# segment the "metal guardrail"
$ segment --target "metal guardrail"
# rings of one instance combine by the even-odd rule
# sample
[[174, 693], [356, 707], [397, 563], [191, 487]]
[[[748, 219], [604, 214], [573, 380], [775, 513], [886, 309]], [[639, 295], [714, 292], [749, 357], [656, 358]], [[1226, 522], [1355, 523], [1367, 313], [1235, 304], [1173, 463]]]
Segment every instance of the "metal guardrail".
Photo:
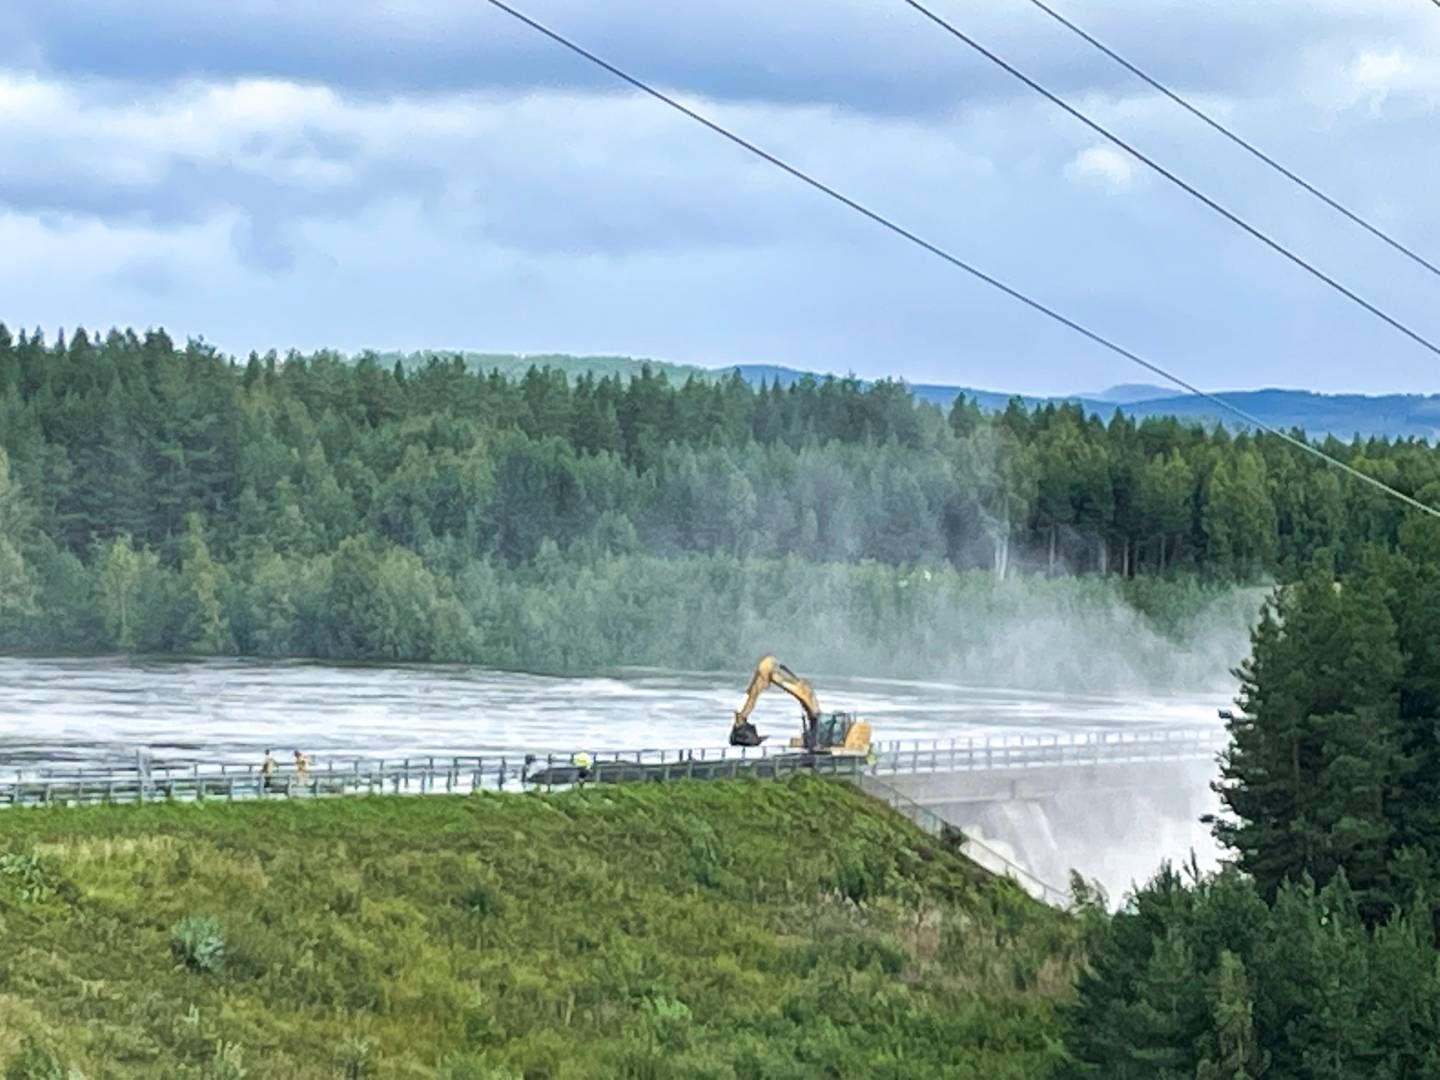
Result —
[[940, 836], [949, 831], [961, 836], [960, 851], [970, 860], [993, 874], [1010, 878], [1034, 898], [1061, 909], [1068, 909], [1072, 903], [1071, 892], [1051, 885], [1023, 866], [961, 830], [933, 811], [919, 804], [894, 788], [873, 776], [860, 776], [857, 781], [861, 790], [891, 806], [923, 831], [933, 836]]
[[1136, 732], [1094, 732], [1054, 736], [1011, 735], [985, 738], [875, 743], [876, 760], [873, 772], [877, 775], [895, 775], [913, 773], [983, 771], [1024, 768], [1119, 764], [1146, 761], [1210, 759], [1225, 744], [1226, 736], [1222, 729], [1175, 728]]
[[[232, 800], [372, 794], [466, 794], [481, 790], [516, 791], [532, 788], [531, 776], [586, 762], [589, 771], [645, 770], [647, 779], [667, 780], [734, 775], [776, 776], [797, 771], [790, 747], [759, 747], [577, 752], [539, 755], [425, 755], [394, 759], [330, 759], [315, 764], [302, 775], [289, 765], [281, 764], [268, 780], [259, 764], [152, 759], [138, 754], [135, 766], [19, 769], [10, 778], [0, 778], [0, 806], [219, 799]], [[819, 772], [841, 771], [836, 764]]]
[[876, 743], [871, 759], [832, 757], [800, 764], [795, 749], [785, 746], [652, 749], [535, 755], [412, 756], [401, 759], [324, 760], [302, 775], [285, 765], [267, 781], [258, 764], [153, 759], [141, 752], [134, 766], [23, 769], [0, 781], [0, 806], [217, 799], [232, 800], [372, 794], [464, 794], [482, 790], [515, 791], [533, 787], [529, 777], [584, 763], [592, 775], [605, 772], [610, 780], [675, 780], [695, 777], [780, 776], [801, 770], [849, 776], [861, 771], [880, 777], [897, 774], [1193, 759], [1210, 757], [1223, 742], [1224, 732], [1182, 729], [1134, 733], [1091, 733], [1073, 736], [997, 736], [989, 738]]

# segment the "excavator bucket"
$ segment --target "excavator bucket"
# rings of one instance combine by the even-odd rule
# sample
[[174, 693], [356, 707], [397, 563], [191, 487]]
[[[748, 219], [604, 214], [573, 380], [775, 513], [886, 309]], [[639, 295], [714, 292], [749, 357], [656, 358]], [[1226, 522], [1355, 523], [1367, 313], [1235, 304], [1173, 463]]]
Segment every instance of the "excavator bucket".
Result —
[[731, 746], [746, 747], [753, 747], [761, 745], [766, 737], [759, 734], [754, 724], [746, 720], [732, 726], [729, 741]]

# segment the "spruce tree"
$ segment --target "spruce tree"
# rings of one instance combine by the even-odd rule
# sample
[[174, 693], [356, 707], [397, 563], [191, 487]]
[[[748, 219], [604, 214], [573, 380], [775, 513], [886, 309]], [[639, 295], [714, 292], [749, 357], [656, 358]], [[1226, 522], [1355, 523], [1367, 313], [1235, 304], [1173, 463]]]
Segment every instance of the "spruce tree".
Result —
[[1309, 877], [1323, 885], [1343, 865], [1355, 870], [1354, 883], [1367, 905], [1382, 904], [1386, 896], [1386, 862], [1393, 831], [1384, 798], [1399, 755], [1397, 724], [1401, 659], [1394, 626], [1377, 581], [1344, 588], [1322, 567], [1294, 586], [1280, 589], [1266, 605], [1252, 637], [1252, 654], [1239, 669], [1241, 713], [1228, 723], [1232, 744], [1222, 756], [1218, 791], [1228, 815], [1213, 823], [1216, 837], [1234, 852], [1239, 867], [1253, 875], [1266, 897], [1274, 897], [1282, 881]]

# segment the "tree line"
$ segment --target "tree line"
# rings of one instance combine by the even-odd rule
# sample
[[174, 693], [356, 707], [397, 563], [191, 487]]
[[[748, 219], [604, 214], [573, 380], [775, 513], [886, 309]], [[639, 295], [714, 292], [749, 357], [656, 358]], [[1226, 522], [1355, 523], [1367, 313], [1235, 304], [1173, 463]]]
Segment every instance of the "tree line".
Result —
[[[0, 448], [6, 457], [0, 501], [0, 644], [10, 647], [483, 659], [496, 655], [474, 637], [486, 617], [466, 580], [523, 581], [527, 566], [552, 557], [618, 574], [625, 559], [871, 564], [945, 574], [1030, 575], [1249, 582], [1287, 574], [1322, 551], [1343, 570], [1370, 544], [1393, 542], [1403, 516], [1388, 500], [1340, 479], [1282, 441], [1163, 420], [1101, 419], [1064, 404], [986, 414], [963, 397], [948, 411], [915, 401], [902, 383], [832, 379], [751, 387], [737, 376], [672, 382], [647, 368], [629, 380], [534, 368], [518, 379], [469, 370], [461, 358], [432, 357], [417, 369], [329, 353], [226, 357], [198, 340], [179, 348], [163, 331], [13, 335], [0, 325]], [[1440, 491], [1440, 458], [1424, 443], [1376, 441], [1326, 444], [1328, 451], [1422, 499]]]

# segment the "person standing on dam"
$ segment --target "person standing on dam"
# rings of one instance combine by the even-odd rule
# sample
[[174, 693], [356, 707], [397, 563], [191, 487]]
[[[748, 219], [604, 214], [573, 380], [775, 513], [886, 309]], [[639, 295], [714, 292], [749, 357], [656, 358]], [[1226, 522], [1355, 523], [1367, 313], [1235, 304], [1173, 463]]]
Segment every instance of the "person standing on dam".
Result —
[[310, 758], [297, 749], [293, 751], [297, 785], [302, 792], [307, 786], [309, 781]]
[[273, 750], [267, 748], [261, 765], [262, 787], [263, 791], [268, 792], [276, 788], [275, 776], [279, 764], [273, 756]]

